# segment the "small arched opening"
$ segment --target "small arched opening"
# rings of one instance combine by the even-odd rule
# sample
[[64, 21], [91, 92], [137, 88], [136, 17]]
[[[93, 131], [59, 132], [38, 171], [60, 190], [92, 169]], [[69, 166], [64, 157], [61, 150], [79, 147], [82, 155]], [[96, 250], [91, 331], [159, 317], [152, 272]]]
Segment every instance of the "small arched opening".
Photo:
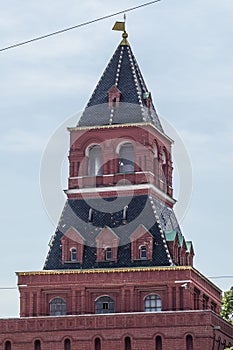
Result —
[[124, 349], [127, 350], [131, 350], [131, 339], [128, 335], [126, 338], [125, 336], [125, 341], [124, 342], [125, 344]]
[[155, 350], [162, 350], [162, 337], [160, 336], [156, 336], [155, 341]]
[[71, 342], [69, 338], [68, 338], [64, 340], [64, 350], [71, 350]]
[[192, 335], [187, 335], [186, 338], [186, 350], [193, 350], [193, 339]]
[[99, 338], [95, 338], [95, 350], [101, 350], [101, 339]]
[[35, 340], [34, 345], [34, 350], [41, 350], [41, 341], [39, 340]]
[[10, 342], [9, 340], [5, 342], [5, 346], [4, 349], [7, 350], [11, 350], [12, 349], [11, 346], [11, 340]]

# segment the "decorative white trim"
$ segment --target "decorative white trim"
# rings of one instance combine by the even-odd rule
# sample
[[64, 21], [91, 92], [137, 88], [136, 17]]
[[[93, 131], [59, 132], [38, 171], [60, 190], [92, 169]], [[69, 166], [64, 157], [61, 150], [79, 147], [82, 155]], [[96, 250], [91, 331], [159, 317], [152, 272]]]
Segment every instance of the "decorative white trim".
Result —
[[65, 190], [63, 191], [67, 194], [74, 194], [89, 193], [93, 193], [114, 191], [118, 192], [122, 191], [123, 192], [127, 190], [129, 191], [146, 189], [150, 189], [154, 191], [156, 193], [162, 198], [169, 202], [169, 203], [174, 204], [176, 203], [176, 199], [172, 198], [159, 189], [155, 186], [151, 184], [141, 184], [137, 185], [128, 185], [116, 186], [96, 187], [77, 189], [71, 189]]

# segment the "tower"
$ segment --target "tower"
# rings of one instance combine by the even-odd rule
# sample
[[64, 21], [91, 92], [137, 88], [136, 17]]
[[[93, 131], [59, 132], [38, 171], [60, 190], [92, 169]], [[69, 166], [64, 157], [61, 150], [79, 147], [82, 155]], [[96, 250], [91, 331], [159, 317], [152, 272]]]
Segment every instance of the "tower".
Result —
[[[94, 91], [76, 126], [68, 129], [70, 133], [69, 174], [67, 200], [55, 233], [52, 237], [48, 254], [42, 271], [17, 273], [20, 295], [20, 319], [1, 321], [1, 327], [5, 330], [4, 337], [0, 340], [7, 350], [13, 343], [15, 349], [30, 349], [33, 343], [35, 349], [90, 349], [98, 350], [116, 347], [123, 350], [148, 348], [157, 350], [166, 349], [217, 349], [232, 342], [232, 327], [219, 317], [221, 291], [193, 267], [194, 250], [191, 242], [185, 240], [173, 210], [174, 203], [172, 177], [172, 140], [164, 132], [152, 100], [152, 95], [146, 85], [128, 40], [127, 34], [123, 27], [123, 37]], [[25, 339], [20, 340], [20, 329], [25, 335]]]

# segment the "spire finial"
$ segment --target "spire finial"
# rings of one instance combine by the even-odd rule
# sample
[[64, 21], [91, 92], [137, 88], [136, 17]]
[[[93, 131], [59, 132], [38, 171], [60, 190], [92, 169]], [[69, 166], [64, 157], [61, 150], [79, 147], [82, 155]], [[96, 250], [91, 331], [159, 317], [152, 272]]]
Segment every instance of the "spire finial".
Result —
[[125, 29], [126, 16], [124, 13], [124, 22], [119, 22], [117, 21], [114, 25], [112, 29], [113, 30], [119, 31], [123, 31], [122, 37], [124, 39], [122, 40], [120, 45], [129, 45], [128, 40], [127, 42], [128, 35]]

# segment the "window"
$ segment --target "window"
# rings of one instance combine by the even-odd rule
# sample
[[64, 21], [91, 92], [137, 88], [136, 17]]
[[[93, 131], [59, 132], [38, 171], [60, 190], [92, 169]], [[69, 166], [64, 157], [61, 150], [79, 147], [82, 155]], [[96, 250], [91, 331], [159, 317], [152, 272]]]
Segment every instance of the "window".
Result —
[[146, 297], [144, 301], [144, 311], [146, 312], [150, 312], [161, 311], [162, 309], [161, 299], [159, 295], [155, 294], [151, 294]]
[[142, 246], [139, 248], [140, 252], [140, 259], [147, 259], [147, 250], [146, 246]]
[[156, 179], [158, 176], [158, 149], [156, 143], [153, 147], [154, 163], [154, 172]]
[[101, 350], [101, 342], [100, 338], [96, 338], [95, 341], [95, 350]]
[[193, 339], [191, 335], [187, 335], [186, 338], [186, 350], [193, 350]]
[[37, 350], [41, 350], [41, 344], [40, 340], [35, 340], [34, 345], [34, 349]]
[[71, 261], [77, 261], [77, 252], [76, 248], [72, 248], [70, 249]]
[[107, 296], [101, 296], [103, 297], [99, 297], [96, 301], [95, 310], [96, 308], [96, 314], [97, 314], [114, 313], [114, 300]]
[[216, 303], [212, 301], [211, 304], [211, 310], [215, 312], [216, 312], [217, 306], [217, 304]]
[[5, 344], [5, 350], [11, 350], [11, 342], [10, 341], [6, 341]]
[[199, 302], [200, 294], [200, 290], [199, 290], [195, 288], [194, 291], [194, 310], [198, 310], [199, 308]]
[[156, 336], [155, 343], [155, 350], [162, 350], [162, 340], [161, 336]]
[[61, 298], [55, 298], [50, 301], [50, 316], [55, 316], [66, 315], [66, 302]]
[[131, 350], [131, 341], [130, 337], [125, 337], [125, 350]]
[[203, 295], [202, 303], [203, 309], [204, 310], [208, 309], [208, 302], [209, 298], [205, 295]]
[[167, 159], [165, 151], [163, 151], [162, 154], [162, 168], [163, 172], [162, 175], [162, 179], [165, 183], [167, 176]]
[[108, 260], [112, 260], [112, 249], [110, 248], [106, 248], [105, 253], [105, 259]]
[[129, 173], [134, 172], [134, 149], [132, 144], [131, 143], [127, 143], [123, 145], [122, 145], [120, 149], [119, 156], [119, 169], [120, 173]]
[[88, 175], [91, 176], [102, 175], [102, 151], [100, 146], [96, 145], [94, 146], [92, 146], [89, 150], [89, 158], [88, 171]]
[[71, 343], [70, 339], [65, 339], [64, 342], [64, 350], [71, 350]]

